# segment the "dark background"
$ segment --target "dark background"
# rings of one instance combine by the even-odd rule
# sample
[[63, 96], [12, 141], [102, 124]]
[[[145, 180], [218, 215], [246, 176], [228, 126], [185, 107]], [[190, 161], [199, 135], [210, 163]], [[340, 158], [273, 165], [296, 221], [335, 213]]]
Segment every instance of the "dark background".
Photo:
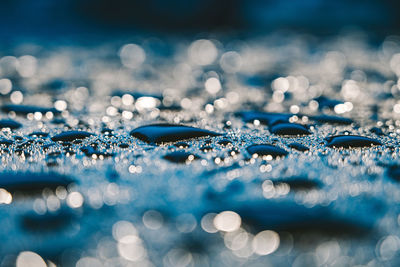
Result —
[[267, 33], [279, 29], [289, 29], [323, 35], [336, 33], [346, 27], [355, 27], [377, 35], [385, 35], [398, 32], [400, 25], [400, 0], [356, 0], [352, 1], [340, 0], [218, 0], [65, 0], [1, 0], [0, 15], [0, 36], [3, 41], [9, 39], [49, 38], [54, 39], [91, 34], [111, 37], [116, 34], [134, 32], [184, 35], [207, 31], [224, 32], [239, 32], [251, 34]]

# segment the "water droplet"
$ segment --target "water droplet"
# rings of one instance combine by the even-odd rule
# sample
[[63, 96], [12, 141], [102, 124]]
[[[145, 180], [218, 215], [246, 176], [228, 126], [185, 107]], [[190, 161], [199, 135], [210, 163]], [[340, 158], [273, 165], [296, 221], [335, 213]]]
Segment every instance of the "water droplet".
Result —
[[289, 177], [291, 178], [279, 179], [273, 180], [273, 184], [278, 185], [284, 183], [284, 184], [288, 184], [291, 190], [301, 190], [318, 189], [322, 186], [320, 182], [314, 179], [312, 180], [305, 177]]
[[291, 143], [288, 145], [289, 147], [299, 151], [304, 152], [309, 150], [309, 148], [299, 143], [293, 142], [295, 143]]
[[31, 132], [33, 133], [29, 134], [29, 136], [34, 137], [46, 137], [50, 134], [46, 132]]
[[118, 145], [119, 147], [124, 149], [129, 148], [129, 144], [125, 143], [122, 143]]
[[153, 144], [157, 144], [170, 142], [174, 142], [183, 140], [196, 138], [208, 136], [217, 136], [221, 134], [215, 132], [198, 128], [183, 125], [167, 124], [153, 124], [139, 127], [131, 131], [131, 135], [145, 142]]
[[0, 129], [7, 128], [13, 129], [17, 129], [23, 126], [22, 125], [22, 124], [16, 121], [9, 119], [1, 119], [0, 122]]
[[112, 153], [110, 153], [106, 151], [99, 151], [96, 147], [90, 146], [83, 146], [85, 147], [81, 147], [81, 151], [85, 153], [86, 156], [91, 157], [95, 159], [101, 159], [109, 157], [113, 157], [115, 155]]
[[63, 132], [59, 134], [52, 137], [51, 140], [56, 142], [59, 141], [73, 141], [79, 139], [84, 139], [89, 137], [93, 135], [94, 134], [84, 131], [66, 131], [68, 132]]
[[188, 152], [184, 151], [174, 151], [164, 156], [163, 158], [171, 162], [178, 163], [185, 163], [190, 162], [196, 159], [199, 159], [200, 157]]
[[183, 148], [188, 148], [190, 145], [188, 143], [184, 142], [178, 142], [174, 144], [174, 146], [182, 149]]
[[333, 136], [326, 138], [328, 147], [339, 148], [349, 148], [366, 147], [370, 147], [374, 145], [382, 145], [382, 143], [378, 140], [367, 137], [362, 136], [350, 135], [336, 135], [338, 136]]
[[311, 116], [310, 119], [317, 122], [322, 123], [338, 124], [345, 125], [349, 125], [353, 123], [353, 119], [352, 121], [351, 119], [338, 116], [328, 115], [320, 115], [316, 116]]
[[280, 122], [286, 123], [284, 122], [289, 122], [289, 119], [292, 115], [293, 114], [276, 113], [261, 112], [251, 111], [242, 111], [244, 112], [240, 112], [236, 113], [236, 115], [242, 117], [242, 119], [246, 122], [253, 122], [254, 120], [258, 120], [259, 122], [267, 125], [271, 125]]
[[213, 151], [213, 147], [209, 146], [204, 146], [199, 149], [204, 152], [209, 152]]
[[225, 146], [232, 145], [232, 141], [227, 139], [223, 139], [219, 141], [218, 140], [218, 144], [222, 146]]
[[279, 123], [270, 127], [270, 132], [277, 135], [288, 136], [304, 135], [308, 135], [311, 134], [307, 127], [303, 125], [295, 123]]
[[256, 145], [251, 145], [248, 147], [247, 148], [247, 152], [248, 150], [249, 154], [253, 155], [257, 154], [259, 156], [271, 156], [272, 158], [281, 157], [288, 155], [288, 152], [285, 150], [276, 146], [268, 144], [254, 144]]
[[30, 113], [34, 114], [32, 113], [38, 112], [44, 114], [48, 112], [52, 112], [54, 115], [58, 114], [62, 113], [61, 112], [54, 108], [49, 108], [37, 106], [26, 105], [10, 104], [6, 104], [1, 107], [2, 112], [15, 112], [15, 114], [20, 115], [26, 115]]
[[12, 192], [14, 191], [31, 192], [39, 191], [45, 188], [55, 188], [58, 186], [66, 186], [73, 182], [71, 178], [60, 174], [49, 172], [51, 173], [42, 173], [20, 172], [4, 172], [0, 174], [0, 187]]

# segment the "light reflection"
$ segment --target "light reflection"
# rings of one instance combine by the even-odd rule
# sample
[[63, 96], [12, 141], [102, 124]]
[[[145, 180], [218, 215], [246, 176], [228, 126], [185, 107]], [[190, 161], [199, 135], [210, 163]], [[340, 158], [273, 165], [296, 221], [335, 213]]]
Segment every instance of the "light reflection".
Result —
[[242, 229], [240, 229], [234, 232], [229, 232], [224, 235], [224, 240], [225, 246], [231, 250], [237, 250], [241, 249], [245, 247], [249, 241], [250, 237], [248, 233]]
[[67, 109], [67, 102], [63, 100], [59, 100], [55, 101], [54, 105], [55, 109], [57, 109], [59, 111], [63, 111]]
[[214, 77], [210, 77], [212, 78], [207, 79], [205, 83], [205, 87], [208, 93], [209, 92], [211, 94], [215, 94], [221, 90], [221, 85], [220, 80]]
[[197, 222], [195, 218], [192, 214], [186, 213], [187, 214], [182, 214], [177, 217], [176, 221], [176, 226], [179, 232], [184, 233], [189, 233], [193, 231], [196, 227], [197, 226]]
[[0, 188], [0, 204], [11, 204], [12, 200], [12, 196], [11, 193], [6, 190], [2, 188]]
[[24, 251], [20, 253], [19, 254], [16, 261], [16, 267], [28, 267], [26, 266], [35, 267], [47, 267], [46, 263], [45, 262], [40, 255], [37, 254], [31, 251]]
[[270, 254], [274, 252], [278, 249], [280, 243], [280, 239], [278, 234], [273, 231], [267, 230], [259, 233], [255, 236], [253, 240], [252, 245], [253, 248], [255, 253], [261, 255], [266, 255]]
[[35, 75], [37, 70], [37, 59], [34, 57], [29, 55], [25, 55], [18, 58], [19, 64], [17, 65], [17, 69], [20, 76], [26, 78], [27, 78], [31, 77]]
[[162, 214], [157, 211], [153, 210], [150, 210], [145, 212], [142, 218], [143, 224], [149, 229], [153, 230], [157, 230], [161, 228], [163, 224], [164, 220]]
[[218, 232], [218, 230], [214, 225], [213, 221], [215, 217], [218, 214], [214, 213], [209, 213], [205, 215], [204, 215], [201, 220], [201, 226], [203, 230], [209, 233], [214, 233]]
[[224, 211], [215, 216], [214, 220], [213, 221], [215, 228], [221, 231], [228, 232], [232, 232], [238, 230], [241, 225], [241, 219], [239, 215], [235, 212], [231, 211]]
[[68, 195], [67, 200], [67, 204], [72, 208], [80, 208], [83, 204], [84, 200], [82, 195], [78, 192], [72, 192]]
[[320, 265], [327, 264], [332, 261], [339, 257], [341, 251], [340, 246], [337, 241], [333, 240], [331, 241], [325, 242], [319, 245], [316, 249], [316, 255], [320, 264]]
[[396, 255], [400, 249], [400, 238], [394, 235], [388, 235], [390, 236], [383, 237], [378, 243], [376, 248], [378, 256], [383, 260], [386, 261], [391, 259], [396, 256]]
[[0, 93], [4, 95], [5, 95], [11, 92], [12, 88], [12, 83], [9, 79], [3, 78], [4, 79], [0, 79]]
[[75, 267], [88, 267], [99, 266], [103, 266], [102, 262], [98, 259], [91, 257], [84, 257], [80, 259], [79, 260], [76, 264]]
[[390, 66], [393, 72], [398, 76], [400, 76], [400, 53], [398, 53], [393, 55], [390, 61]]
[[290, 84], [288, 79], [283, 77], [279, 77], [273, 81], [271, 85], [273, 90], [278, 90], [284, 92], [286, 92], [289, 88]]
[[122, 221], [122, 220], [115, 223], [112, 228], [112, 234], [114, 238], [116, 241], [120, 241], [123, 237], [127, 236], [138, 235], [138, 231], [137, 230], [131, 222], [127, 221]]
[[55, 211], [59, 209], [61, 205], [60, 200], [54, 195], [50, 195], [47, 199], [46, 201], [47, 205], [47, 209], [50, 211]]
[[218, 52], [216, 47], [213, 42], [209, 41], [211, 40], [199, 39], [201, 40], [194, 41], [190, 46], [188, 50], [189, 57], [192, 62], [197, 65], [203, 65], [201, 66], [212, 64], [216, 59], [218, 55]]
[[120, 256], [127, 260], [132, 261], [139, 261], [145, 257], [146, 255], [146, 251], [142, 244], [142, 241], [138, 236], [134, 235], [126, 235], [120, 239], [117, 246]]
[[360, 89], [356, 81], [352, 80], [346, 80], [348, 81], [344, 81], [342, 85], [341, 93], [344, 99], [349, 100], [353, 100], [357, 99], [358, 96], [359, 98], [360, 90]]
[[153, 97], [142, 97], [138, 98], [135, 104], [135, 108], [140, 112], [145, 110], [148, 109], [152, 109], [158, 106], [159, 104], [159, 100]]
[[10, 98], [11, 102], [15, 104], [19, 104], [23, 102], [23, 95], [21, 91], [15, 91], [11, 93]]
[[228, 73], [235, 73], [239, 71], [240, 71], [242, 64], [242, 60], [240, 54], [234, 51], [227, 51], [229, 52], [225, 52], [221, 57], [220, 61], [220, 65], [223, 70]]
[[129, 106], [133, 104], [134, 100], [133, 96], [129, 94], [124, 94], [121, 99], [122, 99], [122, 104], [126, 106]]
[[134, 69], [138, 67], [143, 64], [146, 59], [146, 54], [143, 48], [138, 45], [134, 44], [125, 44], [121, 49], [119, 53], [121, 61], [124, 66], [128, 68]]

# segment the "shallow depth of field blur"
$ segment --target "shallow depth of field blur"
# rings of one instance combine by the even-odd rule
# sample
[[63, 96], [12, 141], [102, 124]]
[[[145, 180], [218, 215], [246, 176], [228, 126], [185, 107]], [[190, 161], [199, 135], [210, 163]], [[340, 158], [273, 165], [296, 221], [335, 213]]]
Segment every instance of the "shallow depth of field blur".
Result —
[[400, 262], [400, 21], [398, 14], [400, 4], [393, 0], [280, 1], [262, 0], [151, 0], [147, 1], [127, 0], [2, 0], [0, 7], [0, 266], [34, 267], [69, 266], [85, 267], [142, 266], [398, 266]]

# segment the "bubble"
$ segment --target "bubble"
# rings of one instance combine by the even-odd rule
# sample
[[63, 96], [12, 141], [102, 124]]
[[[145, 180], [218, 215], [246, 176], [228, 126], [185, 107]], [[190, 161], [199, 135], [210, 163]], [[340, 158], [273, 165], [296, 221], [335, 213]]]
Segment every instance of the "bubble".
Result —
[[173, 267], [182, 267], [191, 266], [193, 262], [193, 257], [191, 253], [185, 250], [181, 249], [173, 249], [168, 252], [168, 254], [163, 258], [164, 266]]

